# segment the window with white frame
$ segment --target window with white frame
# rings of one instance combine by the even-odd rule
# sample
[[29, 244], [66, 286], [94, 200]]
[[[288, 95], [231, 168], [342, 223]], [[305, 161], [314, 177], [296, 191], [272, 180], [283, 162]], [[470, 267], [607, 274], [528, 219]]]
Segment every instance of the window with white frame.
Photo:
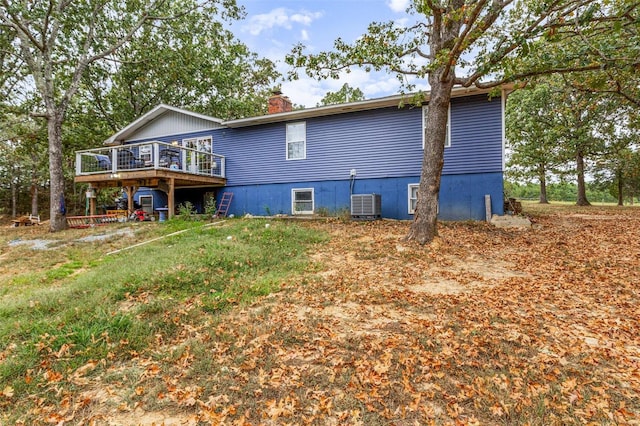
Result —
[[189, 148], [190, 150], [183, 153], [184, 161], [187, 170], [193, 173], [206, 174], [210, 173], [212, 165], [212, 158], [210, 154], [212, 153], [213, 143], [212, 136], [207, 136], [195, 138], [183, 139], [182, 143], [185, 148]]
[[418, 193], [419, 184], [409, 184], [408, 187], [408, 213], [411, 214], [415, 214], [416, 206], [417, 205]]
[[295, 123], [288, 123], [286, 129], [286, 159], [291, 160], [306, 159], [306, 122], [297, 122]]
[[[445, 147], [451, 147], [451, 109], [449, 104], [447, 121], [446, 130], [445, 143]], [[425, 145], [426, 133], [426, 121], [427, 117], [428, 105], [422, 106], [422, 146], [424, 150]]]
[[204, 137], [183, 139], [182, 144], [184, 147], [193, 149], [204, 152], [211, 153], [212, 151], [212, 136], [206, 136]]
[[[415, 214], [416, 208], [417, 208], [418, 192], [419, 184], [418, 183], [414, 184], [408, 184], [408, 214]], [[436, 208], [436, 213], [439, 214], [439, 202]]]
[[292, 212], [295, 216], [295, 214], [314, 214], [314, 192], [313, 188], [302, 188], [300, 189], [292, 189]]

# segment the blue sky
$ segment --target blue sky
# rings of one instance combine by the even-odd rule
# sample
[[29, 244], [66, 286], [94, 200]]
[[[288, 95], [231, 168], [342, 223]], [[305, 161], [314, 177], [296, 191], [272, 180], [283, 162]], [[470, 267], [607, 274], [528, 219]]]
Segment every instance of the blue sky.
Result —
[[[402, 24], [408, 20], [406, 10], [409, 0], [238, 0], [238, 4], [244, 7], [247, 13], [246, 19], [233, 24], [231, 28], [235, 35], [253, 51], [276, 62], [280, 71], [285, 75], [289, 69], [284, 62], [285, 56], [295, 44], [300, 42], [306, 45], [308, 51], [313, 53], [332, 49], [334, 39], [339, 37], [349, 43], [366, 32], [368, 24], [374, 21], [380, 22], [395, 21]], [[300, 80], [294, 82], [282, 81], [282, 90], [295, 104], [314, 107], [328, 91], [336, 91], [345, 83], [361, 89], [367, 99], [395, 94], [401, 89], [395, 76], [382, 73], [369, 73], [355, 69], [340, 80], [317, 81], [301, 76]]]

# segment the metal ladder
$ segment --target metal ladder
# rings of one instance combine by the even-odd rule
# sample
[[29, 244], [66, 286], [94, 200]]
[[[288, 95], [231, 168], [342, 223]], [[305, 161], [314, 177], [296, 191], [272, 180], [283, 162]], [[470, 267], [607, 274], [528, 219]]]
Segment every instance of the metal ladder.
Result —
[[216, 217], [226, 217], [233, 197], [233, 193], [231, 192], [224, 192], [220, 200], [218, 208], [216, 212]]

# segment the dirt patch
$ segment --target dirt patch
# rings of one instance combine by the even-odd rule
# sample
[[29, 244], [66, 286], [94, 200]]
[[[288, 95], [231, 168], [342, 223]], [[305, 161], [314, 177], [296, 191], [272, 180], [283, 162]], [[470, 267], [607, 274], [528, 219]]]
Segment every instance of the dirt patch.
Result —
[[572, 214], [566, 216], [569, 218], [573, 218], [592, 221], [600, 221], [621, 220], [627, 220], [628, 216], [612, 214], [611, 215], [601, 214]]
[[[361, 283], [367, 292], [379, 287], [402, 289], [433, 294], [454, 294], [479, 290], [484, 287], [496, 285], [509, 278], [525, 275], [514, 264], [493, 258], [476, 255], [465, 257], [454, 255], [437, 255], [438, 263], [430, 263], [422, 259], [415, 264], [407, 261], [403, 255], [415, 253], [416, 246], [400, 242], [402, 234], [393, 232], [384, 236], [360, 236], [355, 239], [352, 245], [356, 250], [329, 250], [312, 254], [313, 261], [325, 266], [318, 274], [320, 278], [326, 281], [360, 272]], [[431, 246], [420, 250], [433, 250], [441, 253], [446, 252], [445, 242], [440, 239]], [[409, 268], [410, 274], [402, 273]], [[380, 255], [386, 252], [390, 254]], [[422, 277], [416, 280], [416, 276]]]
[[125, 229], [120, 229], [103, 231], [99, 234], [89, 235], [75, 239], [62, 241], [57, 239], [43, 239], [39, 238], [31, 239], [27, 239], [17, 238], [8, 242], [8, 247], [25, 246], [33, 250], [48, 250], [60, 248], [62, 246], [71, 242], [89, 243], [106, 241], [115, 238], [124, 236], [129, 237], [134, 237], [134, 230], [127, 228]]
[[474, 256], [465, 259], [449, 257], [447, 267], [435, 267], [425, 273], [424, 283], [412, 286], [412, 291], [420, 291], [435, 294], [456, 294], [464, 292], [480, 291], [485, 287], [494, 286], [509, 278], [527, 275], [516, 270], [516, 266], [507, 262]]

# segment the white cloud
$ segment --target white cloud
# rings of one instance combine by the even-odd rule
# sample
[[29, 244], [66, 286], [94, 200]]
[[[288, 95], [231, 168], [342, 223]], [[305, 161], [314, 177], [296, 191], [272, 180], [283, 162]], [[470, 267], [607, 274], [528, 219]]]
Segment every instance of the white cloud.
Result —
[[394, 20], [394, 23], [396, 27], [403, 28], [407, 27], [409, 23], [410, 22], [408, 17], [403, 17], [405, 18], [401, 18]]
[[394, 12], [400, 13], [405, 11], [409, 5], [409, 0], [388, 0], [387, 2], [387, 6]]
[[288, 17], [284, 8], [277, 8], [265, 14], [254, 15], [248, 20], [248, 24], [242, 27], [252, 35], [256, 36], [266, 30], [276, 27], [281, 27], [290, 28], [290, 25]]
[[302, 31], [301, 29], [300, 37], [302, 41], [308, 41], [309, 39], [309, 35], [307, 31], [308, 30], [303, 29]]
[[316, 106], [325, 95], [328, 90], [323, 85], [327, 81], [318, 81], [305, 76], [300, 76], [299, 80], [283, 82], [281, 87], [283, 94], [289, 97], [294, 104], [299, 105], [303, 105], [308, 108]]
[[[358, 69], [354, 69], [350, 73], [342, 72], [340, 79], [331, 79], [319, 81], [309, 78], [301, 73], [299, 80], [293, 81], [284, 81], [281, 88], [284, 94], [290, 98], [294, 104], [303, 105], [308, 108], [316, 106], [328, 92], [336, 92], [346, 83], [353, 88], [358, 88], [363, 91], [366, 99], [382, 97], [398, 94], [400, 91], [400, 84], [396, 77], [383, 72], [368, 72]], [[424, 84], [419, 84], [419, 88], [425, 89]]]
[[307, 26], [311, 25], [313, 21], [322, 17], [322, 12], [309, 12], [305, 11], [293, 13], [288, 9], [281, 7], [271, 10], [270, 12], [251, 16], [243, 27], [243, 31], [249, 32], [252, 36], [257, 36], [266, 31], [276, 28], [292, 29], [292, 23]]
[[290, 18], [291, 21], [302, 24], [302, 25], [309, 26], [315, 19], [319, 19], [323, 14], [320, 12], [306, 12], [293, 14]]

